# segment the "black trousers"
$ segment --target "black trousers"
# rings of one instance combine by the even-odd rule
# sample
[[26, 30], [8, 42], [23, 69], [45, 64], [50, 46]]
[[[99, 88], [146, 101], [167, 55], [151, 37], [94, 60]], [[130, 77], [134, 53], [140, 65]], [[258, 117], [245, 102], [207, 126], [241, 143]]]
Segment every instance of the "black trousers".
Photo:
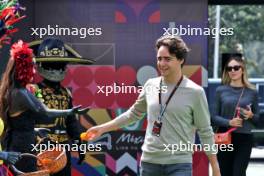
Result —
[[221, 173], [222, 176], [246, 176], [246, 169], [247, 169], [250, 158], [251, 152], [253, 145], [253, 136], [252, 134], [232, 133], [232, 142], [234, 150], [232, 151], [219, 151], [217, 155]]

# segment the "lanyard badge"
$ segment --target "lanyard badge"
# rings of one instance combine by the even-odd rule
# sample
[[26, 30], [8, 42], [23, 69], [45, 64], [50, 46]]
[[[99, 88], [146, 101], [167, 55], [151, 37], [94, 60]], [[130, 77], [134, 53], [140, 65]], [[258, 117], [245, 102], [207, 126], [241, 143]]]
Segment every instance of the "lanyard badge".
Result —
[[162, 107], [161, 98], [161, 87], [162, 81], [161, 79], [160, 86], [159, 97], [160, 111], [161, 109], [160, 114], [157, 120], [154, 121], [152, 132], [152, 135], [159, 137], [160, 135], [161, 130], [162, 126], [162, 118], [165, 111], [169, 102], [173, 95], [176, 91], [180, 84], [183, 78], [183, 76], [182, 76], [177, 84], [174, 88], [170, 95], [165, 103], [164, 107], [163, 105]]
[[162, 126], [162, 122], [157, 120], [156, 120], [154, 123], [152, 131], [152, 135], [159, 137], [160, 135], [161, 128]]
[[162, 125], [162, 120], [161, 122], [162, 118], [162, 117], [166, 108], [166, 104], [162, 109], [162, 105], [161, 107], [161, 111], [159, 117], [158, 115], [158, 120], [155, 120], [154, 125], [153, 123], [152, 135], [159, 137], [160, 135], [160, 133]]

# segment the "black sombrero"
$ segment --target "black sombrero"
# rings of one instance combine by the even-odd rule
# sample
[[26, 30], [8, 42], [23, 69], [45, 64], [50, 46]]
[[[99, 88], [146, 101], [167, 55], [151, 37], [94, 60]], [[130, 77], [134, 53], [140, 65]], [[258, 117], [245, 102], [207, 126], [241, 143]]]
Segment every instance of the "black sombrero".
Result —
[[79, 54], [73, 48], [68, 45], [63, 43], [61, 40], [52, 38], [47, 38], [49, 39], [33, 41], [29, 43], [30, 48], [32, 48], [35, 55], [36, 62], [65, 62], [71, 64], [86, 64], [88, 65], [93, 64], [96, 62], [92, 59], [88, 59], [84, 58]]

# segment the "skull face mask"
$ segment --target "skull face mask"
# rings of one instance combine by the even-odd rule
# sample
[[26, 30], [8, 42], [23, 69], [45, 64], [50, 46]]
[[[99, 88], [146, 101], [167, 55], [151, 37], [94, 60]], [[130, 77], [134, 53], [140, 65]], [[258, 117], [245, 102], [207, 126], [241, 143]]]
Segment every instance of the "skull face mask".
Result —
[[57, 82], [58, 82], [62, 81], [65, 77], [67, 69], [67, 63], [65, 62], [41, 62], [39, 63], [38, 64], [37, 69], [40, 75], [44, 78], [50, 81]]

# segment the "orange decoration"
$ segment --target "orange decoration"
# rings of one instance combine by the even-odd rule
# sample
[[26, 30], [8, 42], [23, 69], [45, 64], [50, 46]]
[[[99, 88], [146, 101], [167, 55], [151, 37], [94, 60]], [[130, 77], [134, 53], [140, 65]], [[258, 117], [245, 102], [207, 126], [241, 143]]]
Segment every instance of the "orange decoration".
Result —
[[95, 134], [91, 133], [92, 132], [86, 133], [88, 132], [83, 132], [83, 134], [82, 132], [80, 136], [81, 140], [82, 140], [86, 141], [91, 140], [94, 138]]

